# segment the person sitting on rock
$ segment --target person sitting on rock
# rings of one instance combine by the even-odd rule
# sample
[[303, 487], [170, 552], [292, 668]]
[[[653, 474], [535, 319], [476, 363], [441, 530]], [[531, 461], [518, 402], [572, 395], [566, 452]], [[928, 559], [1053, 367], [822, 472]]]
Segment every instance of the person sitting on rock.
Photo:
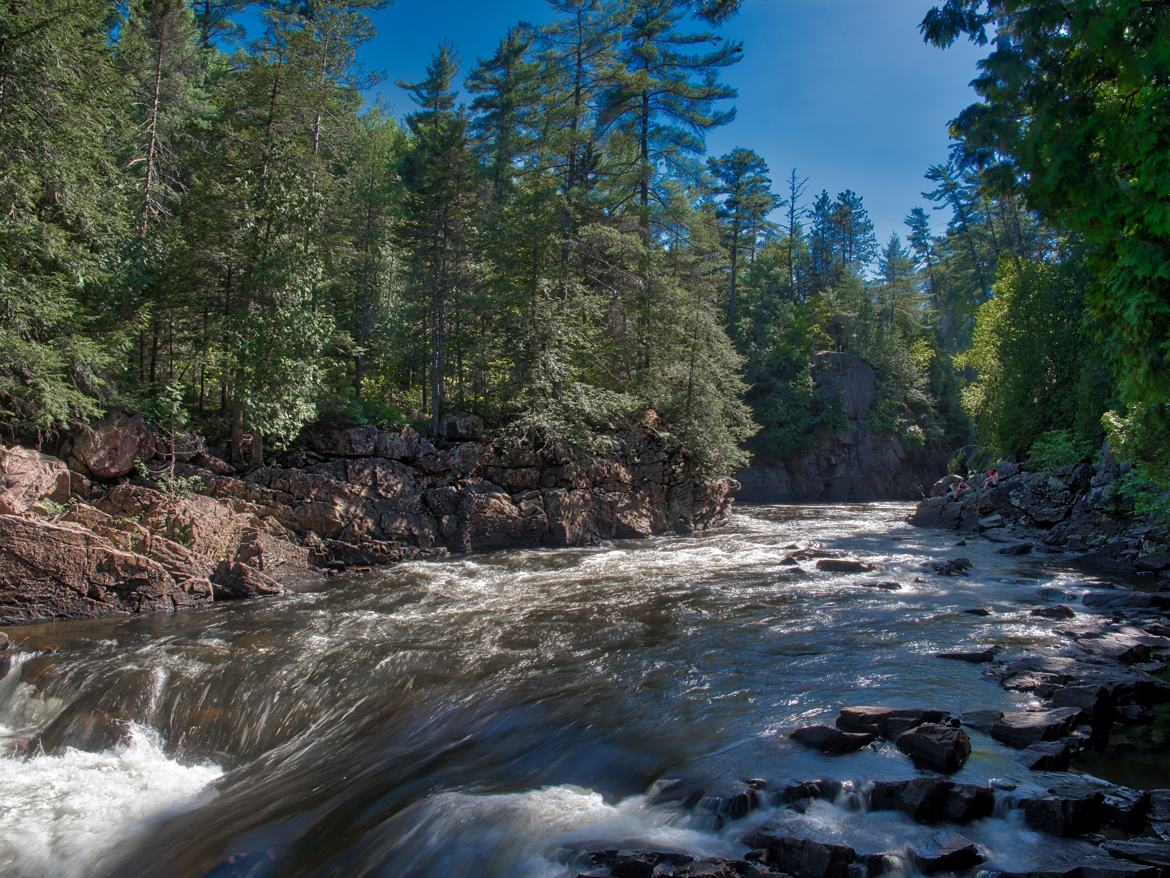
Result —
[[998, 471], [996, 467], [991, 467], [988, 472], [983, 484], [983, 489], [987, 489], [989, 486], [994, 487], [998, 485], [999, 479]]
[[951, 484], [949, 491], [951, 500], [960, 500], [962, 496], [969, 486], [965, 480], [961, 479]]

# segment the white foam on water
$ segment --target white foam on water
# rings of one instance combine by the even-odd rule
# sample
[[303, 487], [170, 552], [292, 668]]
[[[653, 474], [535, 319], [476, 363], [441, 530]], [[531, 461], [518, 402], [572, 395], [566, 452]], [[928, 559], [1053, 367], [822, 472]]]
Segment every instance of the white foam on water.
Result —
[[0, 758], [0, 874], [14, 878], [81, 878], [98, 872], [105, 857], [128, 838], [158, 820], [195, 805], [203, 788], [222, 775], [222, 769], [213, 765], [184, 765], [166, 756], [152, 730], [132, 725], [128, 743], [109, 751], [92, 753], [69, 749], [58, 755], [41, 754], [27, 759], [15, 757]]
[[432, 797], [411, 811], [409, 828], [394, 842], [393, 863], [404, 874], [471, 874], [484, 869], [491, 873], [547, 878], [566, 875], [569, 850], [585, 851], [618, 846], [657, 850], [671, 850], [711, 856], [732, 856], [741, 848], [735, 843], [687, 826], [676, 813], [651, 807], [644, 796], [633, 796], [610, 805], [594, 790], [563, 784], [517, 793], [479, 795], [449, 792]]

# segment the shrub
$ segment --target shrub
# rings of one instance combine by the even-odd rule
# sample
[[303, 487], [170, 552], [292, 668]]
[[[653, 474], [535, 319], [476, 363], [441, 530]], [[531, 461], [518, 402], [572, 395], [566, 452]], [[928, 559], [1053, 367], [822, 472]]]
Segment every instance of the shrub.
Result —
[[1042, 471], [1078, 463], [1091, 459], [1093, 448], [1091, 443], [1071, 430], [1051, 430], [1039, 435], [1031, 446], [1028, 457], [1028, 463], [1031, 470]]

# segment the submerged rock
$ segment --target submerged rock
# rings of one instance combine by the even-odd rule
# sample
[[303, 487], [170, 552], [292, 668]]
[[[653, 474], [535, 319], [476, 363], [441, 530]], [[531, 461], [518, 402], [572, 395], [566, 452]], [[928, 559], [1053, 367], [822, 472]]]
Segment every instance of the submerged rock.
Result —
[[983, 650], [940, 652], [935, 654], [938, 658], [961, 661], [974, 664], [992, 663], [999, 652], [998, 648], [991, 647]]

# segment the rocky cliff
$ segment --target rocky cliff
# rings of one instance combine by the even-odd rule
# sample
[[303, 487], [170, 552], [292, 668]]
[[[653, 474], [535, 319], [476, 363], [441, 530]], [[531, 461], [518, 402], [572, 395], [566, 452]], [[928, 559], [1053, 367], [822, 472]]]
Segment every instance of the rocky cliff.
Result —
[[751, 502], [852, 501], [915, 499], [924, 496], [927, 487], [946, 471], [947, 453], [942, 449], [908, 449], [897, 437], [876, 432], [871, 421], [880, 395], [875, 371], [866, 361], [852, 353], [820, 352], [813, 359], [813, 377], [817, 384], [838, 397], [847, 420], [846, 428], [836, 435], [813, 436], [813, 448], [806, 454], [779, 460], [757, 455], [750, 467], [736, 475], [742, 485], [739, 498]]
[[564, 445], [523, 437], [499, 444], [481, 440], [476, 418], [454, 419], [445, 425], [447, 440], [437, 445], [410, 428], [392, 431], [370, 427], [312, 432], [298, 448], [243, 476], [202, 448], [188, 449], [174, 462], [154, 459], [149, 477], [127, 478], [136, 459], [149, 460], [162, 445], [136, 417], [115, 414], [61, 449], [68, 461], [19, 447], [0, 449], [0, 624], [174, 609], [234, 598], [280, 593], [282, 583], [344, 569], [466, 552], [525, 547], [583, 545], [610, 538], [642, 537], [669, 531], [685, 533], [720, 526], [729, 518], [735, 481], [698, 478], [683, 455], [668, 450], [655, 434], [652, 412], [641, 425], [609, 435], [610, 452], [592, 455]]
[[982, 477], [970, 479], [970, 489], [958, 500], [950, 499], [947, 489], [956, 476], [943, 477], [932, 488], [930, 497], [920, 503], [909, 520], [912, 524], [980, 534], [991, 541], [1004, 543], [1003, 554], [1068, 553], [1086, 566], [1121, 572], [1170, 576], [1170, 533], [1156, 522], [1134, 517], [1110, 490], [1121, 469], [1107, 453], [1096, 467], [1089, 462], [1038, 473], [1025, 472], [1016, 464], [1000, 462], [997, 467], [1001, 477], [997, 485], [984, 488]]

